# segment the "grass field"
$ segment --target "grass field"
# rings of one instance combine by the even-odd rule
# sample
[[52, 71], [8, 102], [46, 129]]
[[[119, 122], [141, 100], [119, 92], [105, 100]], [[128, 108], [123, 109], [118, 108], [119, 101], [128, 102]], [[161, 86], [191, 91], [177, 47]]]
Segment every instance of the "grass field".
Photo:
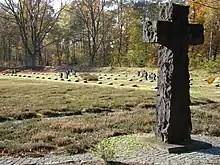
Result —
[[[48, 80], [48, 76], [53, 79], [53, 74], [43, 75], [38, 75], [39, 78], [29, 73], [17, 73], [21, 75], [31, 75], [31, 78], [0, 75], [0, 150], [2, 155], [20, 155], [18, 156], [33, 155], [40, 156], [49, 153], [59, 154], [68, 152], [72, 154], [81, 153], [94, 149], [98, 142], [106, 137], [141, 132], [153, 132], [155, 123], [156, 90], [154, 88], [157, 82], [151, 82], [147, 81], [139, 82], [139, 78], [135, 76], [137, 69], [130, 69], [120, 68], [112, 71], [106, 69], [98, 73], [97, 72], [91, 73], [100, 77], [103, 84], [98, 84], [94, 82], [83, 83], [82, 78], [78, 77], [71, 78], [71, 82], [55, 80]], [[191, 77], [193, 78], [191, 88], [191, 98], [192, 104], [191, 109], [192, 113], [193, 129], [192, 133], [199, 134], [206, 134], [214, 136], [220, 136], [220, 123], [219, 119], [220, 115], [220, 97], [219, 88], [202, 80], [211, 76], [217, 76], [218, 74], [212, 75], [202, 71], [191, 71]], [[113, 81], [113, 86], [107, 84]], [[132, 87], [132, 84], [137, 84], [137, 87]], [[78, 83], [73, 80], [80, 79]], [[44, 75], [45, 79], [41, 79]], [[120, 86], [123, 82], [124, 86]]]

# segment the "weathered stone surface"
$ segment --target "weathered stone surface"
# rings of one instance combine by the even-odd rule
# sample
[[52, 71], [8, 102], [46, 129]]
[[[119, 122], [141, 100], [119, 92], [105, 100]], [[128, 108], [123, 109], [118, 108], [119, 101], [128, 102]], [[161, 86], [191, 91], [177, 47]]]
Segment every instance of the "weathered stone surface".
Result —
[[191, 121], [189, 105], [190, 104], [189, 85], [188, 60], [187, 51], [187, 47], [174, 47], [177, 49], [175, 50], [172, 48], [170, 49], [162, 45], [159, 50], [159, 63], [158, 61], [159, 68], [158, 75], [157, 106], [157, 128], [156, 132], [158, 136], [162, 136], [162, 140], [171, 143], [177, 143], [185, 139], [190, 138], [191, 125]]
[[[143, 37], [145, 42], [150, 42], [159, 43], [163, 45], [170, 44], [179, 44], [183, 43], [187, 44], [194, 45], [202, 44], [204, 41], [204, 36], [203, 32], [204, 30], [203, 25], [199, 24], [188, 24], [188, 18], [187, 16], [189, 12], [189, 6], [183, 6], [171, 3], [161, 3], [159, 6], [160, 10], [159, 11], [159, 19], [158, 21], [148, 20], [144, 22], [144, 24]], [[178, 29], [175, 27], [176, 21], [177, 23], [179, 19], [185, 19], [185, 23], [188, 26], [179, 26]], [[179, 32], [182, 31], [187, 31], [188, 34]], [[180, 22], [180, 23], [184, 23], [184, 22]], [[178, 38], [182, 37], [182, 39]]]
[[143, 37], [145, 42], [156, 42], [154, 43], [158, 42], [157, 29], [157, 21], [146, 21], [145, 23], [144, 21], [144, 26]]
[[188, 20], [189, 6], [183, 6], [172, 3], [160, 3], [159, 21], [146, 21], [144, 29], [144, 42], [156, 42], [162, 45], [159, 48], [158, 54], [159, 58], [158, 64], [159, 68], [158, 70], [157, 99], [157, 107], [156, 105], [157, 116], [156, 135], [162, 138], [163, 141], [165, 142], [177, 144], [182, 142], [187, 139], [190, 139], [190, 133], [192, 128], [189, 104], [190, 104], [189, 83], [189, 77], [188, 64], [189, 62], [187, 54], [188, 52], [188, 45], [191, 44], [195, 45], [203, 43], [204, 38], [203, 33], [203, 25], [189, 25]]
[[134, 87], [138, 87], [137, 84], [133, 84], [130, 86]]

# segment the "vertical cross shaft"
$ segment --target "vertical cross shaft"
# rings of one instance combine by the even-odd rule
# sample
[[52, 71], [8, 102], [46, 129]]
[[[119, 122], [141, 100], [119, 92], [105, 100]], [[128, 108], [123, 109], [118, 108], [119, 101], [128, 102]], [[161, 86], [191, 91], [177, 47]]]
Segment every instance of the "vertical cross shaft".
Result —
[[171, 3], [165, 3], [160, 6], [159, 21], [155, 23], [155, 22], [148, 21], [144, 30], [144, 38], [146, 42], [156, 42], [161, 44], [158, 51], [159, 59], [158, 63], [159, 67], [158, 72], [158, 80], [157, 103], [156, 109], [157, 115], [156, 135], [163, 138], [161, 139], [165, 142], [172, 143], [180, 143], [187, 139], [190, 139], [190, 132], [192, 128], [190, 111], [189, 104], [190, 106], [189, 81], [189, 75], [188, 66], [189, 62], [188, 55], [188, 44], [201, 44], [203, 41], [203, 25], [189, 25], [188, 20], [189, 6], [183, 6]]
[[[167, 19], [164, 21], [172, 21], [172, 36], [169, 42], [159, 47], [159, 71], [158, 69], [159, 77], [158, 81], [157, 104], [157, 128], [156, 133], [158, 136], [162, 136], [163, 141], [170, 143], [178, 143], [184, 141], [184, 139], [190, 139], [191, 123], [190, 110], [189, 106], [190, 102], [189, 85], [188, 57], [188, 42], [187, 44], [188, 36], [188, 8], [180, 8], [179, 5], [171, 5], [173, 6], [168, 6], [160, 13], [160, 17]], [[172, 13], [167, 13], [171, 10], [169, 9], [172, 8]]]

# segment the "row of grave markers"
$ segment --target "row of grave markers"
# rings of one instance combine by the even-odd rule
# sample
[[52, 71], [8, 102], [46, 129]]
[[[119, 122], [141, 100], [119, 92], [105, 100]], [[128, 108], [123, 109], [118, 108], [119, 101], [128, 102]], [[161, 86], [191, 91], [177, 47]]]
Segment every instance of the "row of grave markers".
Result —
[[[154, 73], [150, 73], [149, 75], [149, 79], [150, 81], [148, 82], [154, 82], [156, 79], [156, 74]], [[2, 75], [6, 75], [10, 76], [11, 74], [11, 76], [26, 77], [31, 78], [31, 76], [30, 75], [26, 76], [26, 75], [21, 76], [23, 75], [18, 75], [15, 73], [8, 74], [4, 73], [2, 73]], [[37, 75], [44, 75], [48, 76], [50, 74], [46, 73], [41, 73], [33, 72], [30, 74]], [[64, 81], [63, 75], [62, 71], [59, 76], [61, 81]], [[143, 78], [140, 73], [142, 72], [138, 71], [137, 74], [138, 77]], [[57, 75], [55, 72], [54, 77], [55, 75], [54, 80], [58, 80]], [[75, 77], [79, 77], [78, 76], [75, 71], [73, 75]], [[103, 79], [103, 77], [101, 75], [103, 74], [99, 74], [99, 79]], [[139, 79], [138, 82], [143, 82], [144, 79]], [[64, 78], [68, 80], [66, 81], [72, 81], [68, 78], [66, 77]], [[127, 80], [129, 81], [135, 81], [131, 78], [129, 79]], [[118, 80], [118, 78], [116, 77], [111, 80]], [[108, 77], [105, 79], [109, 80], [112, 78]], [[75, 82], [79, 82], [78, 78], [77, 80], [76, 78]], [[98, 84], [102, 84], [103, 83], [99, 81]], [[38, 76], [36, 76], [37, 79], [41, 78]], [[119, 74], [116, 76], [120, 77], [121, 75]], [[47, 79], [44, 77], [40, 77], [43, 79]], [[191, 81], [192, 81], [192, 78], [188, 79]], [[105, 76], [107, 76], [107, 74], [102, 75]], [[112, 73], [110, 76], [114, 76]], [[125, 77], [127, 77], [127, 74], [125, 74]], [[48, 79], [51, 79], [51, 77], [48, 77]], [[146, 73], [148, 72], [142, 71], [145, 73]], [[132, 77], [136, 77], [135, 75]], [[192, 83], [189, 84], [192, 85]], [[216, 87], [218, 87], [217, 84]], [[146, 75], [148, 74], [144, 74]], [[205, 81], [207, 81], [206, 79]], [[151, 76], [153, 77], [150, 77]], [[85, 82], [86, 84], [86, 81]]]
[[[145, 70], [143, 71], [137, 71], [137, 76], [138, 77], [142, 78], [144, 79], [140, 79], [137, 81], [142, 82], [144, 80], [150, 80], [150, 82], [154, 82], [156, 80], [157, 76], [156, 74], [152, 72], [148, 74]], [[65, 79], [64, 78], [68, 80], [66, 81], [72, 81], [68, 79], [71, 75], [72, 72], [72, 76], [77, 77], [79, 77], [78, 76], [74, 70], [67, 70], [63, 73], [61, 72], [59, 73], [55, 73], [54, 76], [58, 76], [56, 75], [58, 74], [61, 80]], [[48, 73], [32, 72], [29, 74], [37, 75], [44, 75], [48, 76], [49, 75]], [[16, 71], [11, 71], [13, 72], [6, 74], [8, 73], [2, 73], [2, 75], [10, 75], [17, 76], [17, 75]], [[110, 75], [104, 74], [102, 77], [102, 74], [97, 74], [99, 75], [99, 79], [103, 79], [105, 77]], [[18, 75], [18, 77], [31, 77], [30, 75], [26, 76], [27, 75]], [[190, 76], [190, 85], [192, 85], [191, 81], [193, 80]], [[127, 80], [129, 81], [133, 81], [134, 80], [131, 78]], [[128, 77], [127, 74], [124, 73], [124, 77]], [[114, 80], [118, 80], [118, 78], [116, 77], [112, 79]], [[220, 86], [219, 84], [215, 84], [216, 87], [218, 87]], [[109, 80], [112, 78], [108, 77], [105, 79]], [[121, 75], [119, 74], [116, 76], [120, 77]], [[115, 75], [111, 74], [110, 74], [111, 77]], [[57, 80], [59, 79], [55, 77], [54, 79]], [[66, 74], [69, 76], [62, 76]], [[204, 79], [204, 81], [209, 81], [206, 79]], [[36, 78], [40, 78], [41, 77], [37, 76]], [[133, 76], [134, 79], [136, 76], [134, 75]], [[42, 79], [45, 79], [45, 77], [42, 77]], [[50, 77], [47, 79], [51, 79]], [[212, 83], [207, 83], [210, 84]]]
[[[32, 73], [32, 75], [22, 75], [22, 74], [5, 74], [3, 73], [3, 75], [6, 75], [6, 76], [17, 76], [17, 77], [24, 77], [24, 78], [33, 78], [33, 76], [32, 75], [36, 75], [36, 77], [35, 77], [36, 79], [48, 79], [48, 80], [51, 80], [53, 78], [49, 77], [47, 78], [42, 75], [47, 75], [48, 76], [49, 74], [48, 73], [36, 73], [34, 72]], [[97, 84], [106, 84], [106, 85], [113, 85], [114, 83], [113, 82], [107, 82], [107, 83], [104, 83], [102, 81], [97, 81]], [[128, 84], [131, 85], [131, 87], [138, 87], [138, 85], [137, 84]], [[57, 77], [56, 74], [54, 75], [55, 76], [53, 80], [58, 80], [58, 78]], [[74, 80], [74, 82], [80, 82], [80, 79], [76, 79], [76, 80]], [[125, 84], [122, 83], [119, 84], [119, 86], [125, 86]], [[65, 81], [65, 79], [64, 78], [60, 78], [60, 81]], [[84, 83], [88, 83], [88, 81], [86, 80], [81, 81]], [[133, 81], [133, 79], [128, 79], [128, 81]], [[68, 82], [72, 81], [70, 79], [67, 79]], [[138, 80], [139, 82], [142, 82], [142, 79]], [[119, 80], [117, 78], [114, 78], [114, 80]], [[75, 77], [79, 77], [75, 74]], [[43, 77], [40, 77], [41, 74]], [[108, 76], [105, 74], [105, 76]], [[150, 82], [153, 82], [153, 81], [150, 81]], [[37, 76], [38, 74], [39, 76]], [[118, 76], [120, 76], [119, 74]], [[100, 78], [100, 77], [99, 78]], [[156, 87], [155, 87], [156, 88]]]

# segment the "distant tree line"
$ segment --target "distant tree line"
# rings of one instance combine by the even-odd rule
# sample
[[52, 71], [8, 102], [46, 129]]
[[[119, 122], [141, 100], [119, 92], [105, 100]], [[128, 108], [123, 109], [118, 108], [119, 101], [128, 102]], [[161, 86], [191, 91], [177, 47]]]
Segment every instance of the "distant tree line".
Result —
[[[30, 66], [34, 68], [38, 65], [44, 66], [47, 65], [59, 65], [63, 64], [72, 65], [83, 65], [92, 67], [97, 66], [136, 66], [140, 67], [149, 66], [155, 66], [157, 63], [157, 44], [152, 44], [144, 43], [142, 37], [143, 21], [148, 17], [155, 19], [157, 9], [152, 4], [160, 3], [160, 1], [135, 0], [131, 1], [121, 0], [73, 0], [68, 4], [61, 4], [59, 9], [53, 7], [51, 0], [4, 0], [0, 5], [0, 65], [19, 67], [17, 66]], [[206, 0], [189, 0], [190, 10], [189, 20], [193, 23], [200, 23], [204, 24], [205, 30], [205, 41], [204, 45], [190, 47], [189, 51], [190, 59], [190, 65], [193, 67], [208, 66], [206, 67], [217, 66], [220, 61], [219, 57], [220, 51], [220, 2], [217, 0], [204, 1]]]

